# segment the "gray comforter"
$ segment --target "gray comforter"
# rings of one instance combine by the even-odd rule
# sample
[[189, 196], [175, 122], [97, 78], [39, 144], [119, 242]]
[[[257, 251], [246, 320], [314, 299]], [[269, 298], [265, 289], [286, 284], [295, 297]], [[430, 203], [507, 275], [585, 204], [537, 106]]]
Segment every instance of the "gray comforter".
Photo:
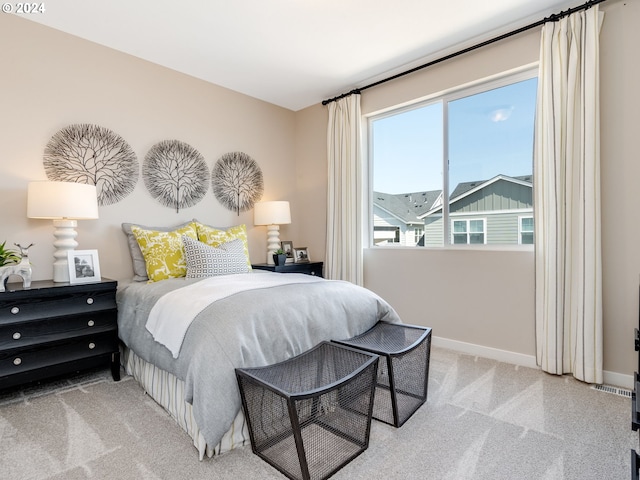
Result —
[[[243, 292], [214, 302], [197, 316], [188, 329], [178, 358], [174, 359], [168, 349], [155, 341], [145, 327], [149, 312], [154, 304], [163, 294], [197, 281], [183, 278], [166, 280], [155, 283], [132, 283], [120, 286], [117, 294], [119, 336], [125, 344], [143, 359], [173, 374], [185, 382], [186, 401], [193, 405], [193, 414], [208, 444], [215, 446], [230, 426], [241, 406], [234, 368], [260, 366], [282, 361], [304, 352], [324, 340], [349, 338], [367, 330], [380, 320], [395, 322], [400, 321], [395, 311], [382, 299], [370, 291], [347, 282], [327, 280], [313, 283], [285, 285]], [[248, 275], [281, 275], [270, 273], [253, 273]]]

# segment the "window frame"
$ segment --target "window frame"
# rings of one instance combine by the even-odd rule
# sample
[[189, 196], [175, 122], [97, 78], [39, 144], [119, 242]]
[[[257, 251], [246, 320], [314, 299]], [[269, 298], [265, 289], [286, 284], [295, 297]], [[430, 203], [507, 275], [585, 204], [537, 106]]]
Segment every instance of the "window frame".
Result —
[[[367, 182], [364, 187], [366, 204], [363, 210], [367, 212], [364, 230], [366, 237], [364, 244], [370, 247], [402, 249], [401, 245], [386, 246], [382, 245], [375, 245], [373, 234], [374, 225], [373, 182], [374, 177], [373, 158], [373, 122], [382, 119], [441, 102], [443, 111], [443, 137], [442, 194], [443, 198], [449, 198], [449, 148], [447, 140], [449, 136], [448, 103], [459, 99], [478, 94], [538, 77], [538, 62], [454, 87], [408, 102], [364, 115], [363, 119], [366, 123], [365, 136], [366, 154], [362, 156], [364, 169], [367, 173], [363, 177]], [[452, 229], [452, 216], [449, 210], [449, 202], [442, 202], [443, 228], [443, 242], [440, 246], [426, 247], [418, 247], [427, 251], [440, 248], [450, 249], [463, 248], [474, 248], [486, 250], [495, 250], [532, 249], [534, 245], [521, 243], [520, 220], [518, 226], [518, 244], [487, 244], [487, 221], [483, 222], [484, 228], [485, 242], [481, 244], [453, 244]], [[533, 211], [531, 217], [536, 215]]]

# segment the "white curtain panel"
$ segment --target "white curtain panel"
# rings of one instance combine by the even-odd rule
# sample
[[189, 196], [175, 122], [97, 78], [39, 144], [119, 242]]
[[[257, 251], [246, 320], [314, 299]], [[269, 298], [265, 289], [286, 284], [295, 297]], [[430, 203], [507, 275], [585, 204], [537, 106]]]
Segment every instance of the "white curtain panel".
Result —
[[534, 155], [535, 248], [536, 284], [536, 337], [537, 361], [543, 370], [558, 375], [569, 373], [579, 380], [591, 383], [602, 383], [602, 324], [600, 208], [599, 42], [599, 32], [603, 14], [595, 6], [544, 26], [542, 30]]
[[362, 152], [361, 139], [361, 111], [359, 94], [352, 94], [329, 104], [328, 139], [328, 182], [327, 245], [325, 264], [325, 278], [343, 280], [362, 285], [362, 226], [361, 203], [361, 156]]

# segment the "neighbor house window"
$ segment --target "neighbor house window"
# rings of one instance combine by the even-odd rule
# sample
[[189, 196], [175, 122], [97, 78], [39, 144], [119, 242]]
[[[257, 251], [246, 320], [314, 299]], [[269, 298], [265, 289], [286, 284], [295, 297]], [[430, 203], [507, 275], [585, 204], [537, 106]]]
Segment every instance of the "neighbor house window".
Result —
[[452, 220], [452, 236], [453, 244], [485, 244], [485, 219], [476, 219], [472, 220], [466, 219], [468, 220]]
[[424, 234], [424, 228], [420, 227], [415, 227], [414, 232], [414, 245], [416, 245], [421, 241]]
[[534, 221], [533, 217], [520, 217], [519, 222], [519, 229], [520, 233], [519, 238], [520, 240], [520, 244], [534, 244]]
[[[537, 85], [536, 70], [528, 70], [470, 87], [458, 89], [422, 102], [373, 116], [369, 120], [369, 160], [372, 173], [372, 225], [378, 226], [392, 221], [402, 229], [409, 229], [410, 225], [423, 224], [422, 231], [414, 245], [433, 247], [455, 244], [481, 245], [486, 244], [525, 244], [533, 242], [533, 224], [526, 219], [533, 217], [532, 173], [534, 119]], [[404, 245], [410, 242], [400, 241], [396, 245]], [[477, 217], [464, 220], [455, 217]]]

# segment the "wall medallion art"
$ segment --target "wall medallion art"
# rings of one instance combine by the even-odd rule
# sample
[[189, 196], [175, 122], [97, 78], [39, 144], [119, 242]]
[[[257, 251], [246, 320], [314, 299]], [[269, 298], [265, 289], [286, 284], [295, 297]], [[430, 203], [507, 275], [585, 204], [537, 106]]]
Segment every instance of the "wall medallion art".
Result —
[[80, 183], [96, 185], [98, 204], [102, 206], [117, 203], [133, 191], [138, 180], [139, 168], [137, 157], [132, 149], [124, 139], [109, 129], [97, 125], [87, 124], [72, 124], [57, 132], [46, 145], [43, 160], [46, 175], [49, 180]]
[[198, 203], [204, 196], [208, 189], [209, 170], [203, 156], [194, 148], [186, 143], [176, 140], [165, 140], [154, 145], [146, 155], [143, 163], [142, 174], [145, 185], [151, 196], [165, 206], [173, 208], [178, 212], [180, 208], [190, 207]]
[[250, 210], [262, 196], [264, 190], [263, 175], [257, 163], [248, 155], [242, 152], [232, 152], [224, 155], [216, 162], [212, 172], [212, 186], [214, 194], [220, 203], [228, 209], [238, 213]]

